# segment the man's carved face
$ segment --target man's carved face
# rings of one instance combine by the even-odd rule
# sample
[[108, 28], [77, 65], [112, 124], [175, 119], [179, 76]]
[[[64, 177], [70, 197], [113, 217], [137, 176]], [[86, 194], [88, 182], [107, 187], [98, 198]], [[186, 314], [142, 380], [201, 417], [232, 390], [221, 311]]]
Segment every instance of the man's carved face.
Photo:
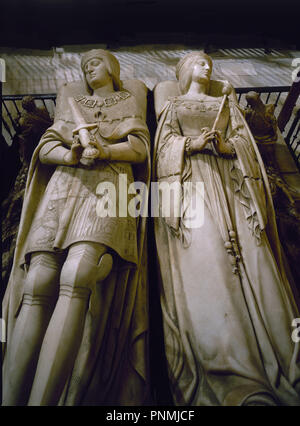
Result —
[[90, 59], [85, 65], [84, 71], [88, 85], [94, 90], [98, 88], [106, 85], [112, 80], [105, 63], [103, 59], [98, 57]]

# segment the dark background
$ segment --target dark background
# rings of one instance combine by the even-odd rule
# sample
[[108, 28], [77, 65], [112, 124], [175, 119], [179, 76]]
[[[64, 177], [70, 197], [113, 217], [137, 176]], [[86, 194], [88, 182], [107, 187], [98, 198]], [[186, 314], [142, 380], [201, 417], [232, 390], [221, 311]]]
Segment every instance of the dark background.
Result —
[[196, 44], [204, 41], [222, 47], [258, 47], [262, 46], [300, 48], [300, 0], [155, 0], [2, 0], [1, 5], [0, 46], [7, 47], [41, 48], [45, 49], [66, 44], [106, 43], [110, 45], [124, 45], [148, 43], [171, 43]]

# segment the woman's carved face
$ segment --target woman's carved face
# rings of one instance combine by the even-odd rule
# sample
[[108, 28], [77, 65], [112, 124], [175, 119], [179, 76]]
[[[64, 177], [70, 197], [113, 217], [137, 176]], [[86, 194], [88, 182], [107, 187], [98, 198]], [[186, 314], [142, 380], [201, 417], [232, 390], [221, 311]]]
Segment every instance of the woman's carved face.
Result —
[[99, 58], [93, 58], [88, 61], [84, 67], [84, 71], [88, 85], [94, 90], [98, 88], [107, 85], [111, 81], [111, 77], [108, 71], [105, 63], [103, 59]]
[[192, 81], [203, 83], [208, 82], [210, 79], [211, 74], [212, 70], [211, 65], [207, 59], [200, 57], [194, 62], [193, 66], [192, 77]]

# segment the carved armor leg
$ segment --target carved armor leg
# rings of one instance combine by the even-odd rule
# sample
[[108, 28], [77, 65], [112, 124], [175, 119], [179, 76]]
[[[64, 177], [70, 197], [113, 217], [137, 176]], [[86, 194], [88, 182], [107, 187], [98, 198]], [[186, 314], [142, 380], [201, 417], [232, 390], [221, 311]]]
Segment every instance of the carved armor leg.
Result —
[[66, 260], [62, 268], [60, 280], [60, 291], [57, 303], [44, 339], [29, 401], [29, 405], [57, 405], [61, 394], [72, 370], [82, 338], [86, 314], [88, 308], [90, 295], [97, 281], [103, 280], [110, 272], [112, 265], [112, 257], [108, 254], [106, 246], [94, 243], [78, 243], [71, 246]]
[[32, 254], [29, 270], [26, 279], [22, 304], [16, 323], [11, 342], [8, 346], [8, 350], [5, 358], [3, 372], [3, 405], [22, 405], [27, 404], [35, 372], [39, 354], [43, 338], [52, 314], [59, 287], [59, 277], [62, 261], [62, 256], [52, 253], [38, 252]]

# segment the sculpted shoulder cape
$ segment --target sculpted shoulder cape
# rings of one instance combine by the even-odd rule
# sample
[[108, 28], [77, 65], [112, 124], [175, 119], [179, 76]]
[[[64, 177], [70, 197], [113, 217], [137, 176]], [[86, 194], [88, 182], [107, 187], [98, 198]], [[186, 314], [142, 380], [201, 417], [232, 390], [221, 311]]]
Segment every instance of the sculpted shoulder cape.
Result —
[[[134, 267], [113, 268], [112, 272], [91, 297], [89, 310], [86, 319], [82, 343], [78, 353], [73, 371], [60, 400], [60, 405], [96, 404], [142, 404], [148, 396], [148, 365], [147, 352], [148, 332], [146, 245], [146, 218], [140, 216], [137, 220], [138, 250], [138, 264]], [[60, 144], [68, 145], [72, 143], [72, 131], [75, 127], [68, 110], [63, 108], [59, 98], [65, 94], [61, 93], [58, 97], [58, 107], [54, 124], [46, 131], [33, 155], [28, 176], [14, 259], [13, 267], [3, 303], [3, 316], [7, 325], [7, 341], [9, 341], [22, 302], [24, 281], [26, 270], [24, 247], [34, 215], [55, 167], [42, 164], [39, 159], [40, 149], [48, 142], [51, 149]], [[137, 136], [144, 143], [147, 153], [147, 162], [133, 168], [136, 180], [143, 181], [148, 187], [150, 176], [149, 133], [143, 117], [133, 111], [135, 103], [134, 96], [130, 98], [131, 111], [128, 115], [128, 105], [125, 100], [122, 106], [118, 108], [118, 117], [104, 124], [100, 131], [103, 137], [112, 142], [121, 140], [129, 135]]]

